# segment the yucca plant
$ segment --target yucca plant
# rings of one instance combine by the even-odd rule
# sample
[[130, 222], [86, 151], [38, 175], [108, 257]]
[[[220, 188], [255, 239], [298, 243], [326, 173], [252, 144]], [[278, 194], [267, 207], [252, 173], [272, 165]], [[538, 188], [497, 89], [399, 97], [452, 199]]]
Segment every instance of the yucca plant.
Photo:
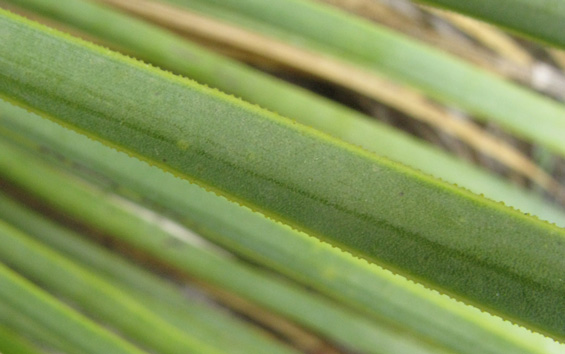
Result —
[[565, 7], [558, 1], [424, 1], [489, 21], [533, 40], [512, 36], [467, 18], [402, 1], [208, 0], [0, 0], [0, 353], [565, 353], [565, 280], [564, 181], [565, 123], [563, 59]]

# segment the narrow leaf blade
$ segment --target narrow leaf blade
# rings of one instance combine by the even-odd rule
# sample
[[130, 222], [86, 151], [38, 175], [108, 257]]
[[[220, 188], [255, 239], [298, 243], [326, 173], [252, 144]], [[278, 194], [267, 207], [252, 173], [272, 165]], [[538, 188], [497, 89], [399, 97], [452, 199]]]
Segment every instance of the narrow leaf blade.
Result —
[[565, 281], [553, 275], [564, 272], [565, 231], [500, 205], [433, 179], [232, 98], [119, 55], [45, 29], [4, 13], [0, 20], [0, 40], [13, 50], [1, 52], [0, 92], [2, 96], [52, 119], [137, 156], [164, 169], [338, 246], [350, 252], [467, 301], [558, 338], [565, 338], [565, 318], [558, 315], [565, 312]]

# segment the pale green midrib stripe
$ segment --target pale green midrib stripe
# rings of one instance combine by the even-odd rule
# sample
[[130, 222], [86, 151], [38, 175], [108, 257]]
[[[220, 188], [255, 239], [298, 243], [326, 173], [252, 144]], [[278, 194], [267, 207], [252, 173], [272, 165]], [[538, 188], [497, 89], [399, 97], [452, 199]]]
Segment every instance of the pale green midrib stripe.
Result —
[[[494, 339], [486, 344], [487, 338], [491, 338], [488, 331], [498, 331], [496, 327], [490, 327], [458, 306], [454, 308], [460, 311], [479, 327], [486, 326], [483, 332], [474, 333], [477, 329], [472, 326], [461, 330], [457, 334], [448, 332], [457, 328], [441, 322], [451, 316], [442, 312], [444, 307], [455, 306], [444, 297], [428, 295], [422, 303], [410, 295], [411, 290], [419, 293], [410, 282], [402, 282], [396, 295], [380, 298], [379, 284], [389, 289], [393, 286], [386, 272], [381, 270], [376, 274], [368, 275], [366, 280], [351, 284], [347, 268], [360, 263], [351, 260], [346, 254], [330, 250], [319, 260], [344, 259], [335, 271], [342, 274], [343, 283], [337, 282], [333, 288], [317, 278], [306, 275], [315, 267], [323, 267], [321, 263], [313, 267], [317, 258], [293, 255], [286, 240], [300, 250], [300, 254], [310, 253], [305, 250], [314, 248], [313, 253], [320, 250], [312, 239], [269, 221], [258, 214], [237, 206], [191, 185], [94, 142], [58, 127], [52, 123], [34, 119], [30, 116], [18, 117], [20, 121], [30, 120], [31, 125], [46, 133], [56, 132], [50, 145], [48, 139], [39, 139], [34, 135], [28, 137], [34, 139], [31, 148], [42, 151], [54, 151], [55, 157], [66, 165], [87, 164], [94, 170], [79, 169], [88, 178], [94, 177], [97, 183], [103, 183], [106, 188], [111, 188], [128, 195], [137, 194], [137, 198], [146, 202], [149, 197], [156, 205], [182, 217], [187, 225], [196, 229], [215, 241], [252, 259], [282, 272], [306, 284], [317, 287], [325, 293], [367, 313], [372, 313], [378, 318], [383, 316], [422, 333], [433, 336], [445, 345], [454, 345], [454, 349], [462, 350], [463, 343], [470, 343], [469, 353], [474, 353], [479, 349], [484, 353], [488, 353], [487, 347], [493, 345], [493, 353], [501, 352]], [[520, 343], [519, 338], [502, 331], [500, 335], [511, 341], [517, 341], [515, 353], [520, 353], [520, 346], [527, 346], [534, 339], [527, 337], [526, 344]], [[416, 313], [412, 314], [407, 304], [416, 304]], [[508, 342], [502, 346], [507, 354], [511, 352]], [[407, 297], [405, 304], [390, 302]], [[431, 306], [430, 314], [418, 310]], [[222, 233], [225, 223], [232, 226]], [[281, 254], [289, 256], [286, 265]], [[306, 262], [301, 271], [300, 266], [305, 258]], [[459, 335], [470, 338], [462, 341]], [[72, 160], [65, 160], [70, 153]], [[357, 293], [351, 293], [351, 289], [357, 289]]]
[[[270, 273], [259, 270], [184, 243], [172, 248], [162, 246], [170, 243], [172, 236], [154, 225], [135, 216], [106, 200], [106, 192], [95, 190], [73, 180], [38, 161], [28, 154], [22, 154], [0, 141], [3, 151], [10, 151], [8, 159], [12, 159], [10, 166], [3, 163], [7, 161], [0, 156], [0, 172], [4, 177], [21, 186], [77, 219], [94, 227], [99, 228], [167, 263], [186, 272], [192, 276], [234, 293], [290, 319], [314, 331], [356, 350], [371, 353], [450, 353], [424, 341], [408, 332], [386, 323], [372, 321], [336, 303], [314, 295], [291, 283], [274, 277]], [[18, 166], [17, 162], [23, 159], [29, 162], [27, 166]], [[65, 189], [55, 192], [58, 185], [65, 185]], [[42, 177], [42, 181], [36, 181], [35, 176], [39, 173]]]
[[[547, 269], [559, 269], [558, 259], [563, 240], [563, 231], [478, 197], [439, 182], [298, 125], [229, 97], [127, 59], [117, 54], [105, 56], [91, 44], [81, 49], [80, 41], [40, 35], [39, 25], [17, 25], [12, 21], [9, 26], [18, 26], [16, 38], [12, 38], [15, 32], [0, 32], [7, 42], [16, 40], [15, 50], [3, 54], [4, 60], [14, 57], [6, 69], [12, 77], [0, 81], [2, 90], [15, 100], [26, 99], [19, 103], [40, 108], [67, 120], [66, 124], [86, 124], [76, 128], [119, 144], [126, 144], [131, 151], [154, 163], [166, 157], [169, 162], [158, 166], [184, 175], [230, 197], [305, 230], [317, 230], [313, 234], [371, 260], [444, 288], [446, 292], [479, 302], [493, 311], [499, 311], [557, 337], [562, 334], [564, 319], [555, 316], [560, 310], [563, 286]], [[66, 81], [64, 86], [53, 79], [65, 73], [56, 69], [59, 65], [84, 77], [80, 82]], [[31, 44], [25, 41], [31, 33], [42, 38], [41, 42]], [[34, 71], [34, 80], [21, 73], [30, 64]], [[26, 63], [34, 51], [42, 51], [41, 59]], [[542, 239], [547, 249], [529, 247]], [[74, 59], [61, 62], [60, 52], [65, 52]], [[469, 227], [470, 215], [474, 224], [483, 225], [479, 230]], [[472, 282], [483, 284], [487, 278], [491, 287], [473, 286]], [[509, 244], [503, 235], [511, 235], [515, 241]], [[161, 89], [168, 93], [165, 97], [156, 95]], [[191, 120], [180, 119], [192, 111]], [[271, 190], [276, 192], [263, 194], [257, 190]], [[102, 93], [96, 88], [97, 84], [106, 88]], [[455, 240], [453, 235], [469, 235]], [[406, 191], [409, 198], [398, 198]], [[439, 241], [450, 246], [437, 247]], [[300, 159], [296, 159], [295, 151], [300, 151]], [[55, 94], [65, 98], [53, 100]], [[484, 261], [473, 261], [474, 256]]]
[[[191, 304], [186, 297], [180, 295], [179, 290], [161, 279], [134, 266], [117, 256], [92, 243], [85, 241], [82, 237], [47, 220], [0, 194], [0, 214], [4, 220], [32, 236], [41, 242], [67, 255], [75, 262], [80, 264], [104, 278], [106, 282], [125, 289], [124, 293], [128, 293], [161, 316], [165, 313], [176, 326], [187, 331], [204, 341], [222, 345], [218, 349], [235, 353], [247, 353], [254, 351], [273, 353], [296, 353], [289, 348], [285, 348], [267, 340], [263, 333], [251, 332], [243, 323], [237, 322], [225, 315], [213, 310], [205, 303]], [[224, 323], [220, 327], [217, 323]], [[227, 337], [225, 333], [231, 333]]]
[[462, 1], [443, 0], [416, 0], [424, 3], [441, 7], [463, 13], [494, 24], [498, 25], [528, 38], [543, 42], [542, 43], [560, 47], [565, 49], [565, 37], [563, 29], [563, 24], [565, 21], [565, 7], [560, 0], [546, 0], [542, 1], [520, 0], [499, 0], [495, 2], [488, 0]]
[[[452, 183], [505, 204], [565, 227], [565, 215], [561, 209], [549, 204], [533, 193], [527, 193], [522, 189], [452, 156], [434, 147], [360, 114], [296, 87], [269, 77], [233, 61], [216, 55], [160, 29], [115, 12], [93, 3], [74, 1], [61, 2], [57, 0], [19, 0], [19, 4], [66, 22], [92, 34], [113, 42], [142, 58], [228, 92], [265, 107], [344, 140]], [[168, 50], [176, 47], [175, 51]]]
[[162, 353], [179, 353], [179, 351], [189, 353], [221, 353], [203, 344], [186, 334], [167, 324], [144, 306], [126, 294], [121, 293], [120, 290], [65, 258], [33, 241], [27, 236], [6, 225], [2, 225], [0, 236], [2, 247], [0, 251], [0, 257], [7, 262], [14, 265], [28, 276], [43, 284], [54, 292], [58, 292], [82, 305], [94, 317], [102, 318], [118, 328], [136, 341]]
[[[289, 41], [297, 45], [328, 53], [389, 76], [410, 86], [417, 88], [426, 94], [447, 104], [454, 105], [469, 111], [480, 119], [489, 120], [522, 137], [549, 148], [555, 152], [565, 156], [565, 146], [562, 137], [565, 133], [565, 107], [532, 91], [527, 90], [429, 46], [375, 24], [346, 14], [336, 9], [317, 3], [300, 0], [288, 0], [273, 2], [262, 0], [258, 1], [222, 0], [205, 1], [167, 0], [169, 2], [195, 9], [211, 16], [220, 16], [226, 20]], [[531, 124], [531, 117], [536, 117], [536, 124]]]
[[[17, 274], [0, 262], [0, 296], [3, 300], [43, 325], [57, 332], [85, 352], [94, 354], [107, 353], [141, 354], [142, 352], [123, 340], [112, 334], [61, 303]], [[12, 235], [13, 231], [0, 221], [0, 233], [8, 232]]]

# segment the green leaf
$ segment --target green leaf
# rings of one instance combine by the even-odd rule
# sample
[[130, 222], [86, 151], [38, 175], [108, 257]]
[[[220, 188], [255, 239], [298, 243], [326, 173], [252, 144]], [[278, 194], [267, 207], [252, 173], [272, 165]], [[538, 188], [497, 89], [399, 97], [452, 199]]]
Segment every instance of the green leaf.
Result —
[[[555, 152], [565, 156], [565, 145], [562, 138], [565, 133], [565, 109], [563, 105], [505, 80], [434, 48], [378, 25], [349, 15], [328, 6], [307, 0], [282, 0], [274, 2], [266, 0], [166, 0], [171, 3], [197, 11], [279, 39], [298, 46], [338, 58], [384, 75], [416, 89], [439, 101], [467, 111], [479, 119], [496, 123], [510, 132], [548, 148]], [[562, 16], [563, 5], [555, 6], [557, 0], [550, 0]], [[534, 2], [526, 0], [508, 1], [504, 3], [517, 2], [521, 4]], [[561, 22], [548, 18], [549, 23], [559, 26]], [[488, 8], [498, 7], [500, 2], [491, 2]], [[470, 4], [478, 1], [456, 1], [460, 3]], [[499, 7], [498, 12], [507, 11], [506, 7]], [[536, 124], [532, 124], [532, 117], [536, 117]], [[483, 6], [488, 0], [480, 1]]]
[[[138, 57], [216, 88], [273, 111], [382, 156], [389, 158], [469, 190], [536, 216], [561, 226], [565, 226], [565, 216], [562, 210], [551, 206], [540, 198], [465, 162], [455, 158], [434, 147], [366, 116], [295, 86], [289, 84], [234, 61], [220, 56], [164, 30], [98, 4], [79, 0], [70, 0], [63, 2], [56, 0], [19, 0], [18, 4], [84, 31]], [[20, 114], [2, 103], [2, 110], [13, 116], [11, 125], [42, 125], [28, 119], [18, 119]], [[48, 130], [46, 125], [34, 131]]]
[[35, 347], [19, 334], [7, 328], [3, 325], [0, 325], [0, 353], [21, 354], [37, 354], [41, 353], [38, 348]]
[[221, 353], [213, 347], [204, 344], [190, 335], [181, 331], [162, 320], [149, 309], [129, 295], [83, 268], [75, 264], [59, 254], [39, 244], [28, 236], [6, 225], [1, 225], [0, 239], [3, 246], [0, 250], [0, 255], [3, 261], [13, 266], [31, 278], [50, 289], [78, 303], [94, 317], [102, 319], [122, 331], [127, 335], [146, 346], [161, 353], [176, 353], [180, 352], [195, 353]]
[[[5, 110], [5, 118], [0, 112], [0, 121], [10, 139], [26, 146], [33, 152], [66, 169], [81, 176], [109, 192], [118, 193], [137, 202], [147, 204], [167, 215], [174, 215], [176, 219], [209, 239], [247, 259], [279, 272], [304, 285], [315, 289], [333, 299], [380, 321], [384, 319], [416, 333], [433, 342], [459, 353], [546, 353], [547, 342], [524, 331], [511, 331], [504, 324], [481, 312], [437, 294], [380, 268], [366, 263], [302, 233], [270, 220], [173, 176], [38, 117], [14, 108]], [[28, 171], [26, 179], [21, 174], [11, 176], [22, 184], [33, 184], [37, 173], [46, 176], [45, 170], [36, 167]], [[73, 180], [54, 181], [43, 188], [44, 192], [34, 191], [39, 195], [46, 195], [46, 191], [51, 191], [51, 200], [56, 199], [58, 185], [69, 186]], [[19, 227], [47, 229], [42, 223], [29, 222], [29, 218], [21, 216], [18, 223]], [[7, 220], [14, 220], [13, 212], [7, 212], [0, 202], [0, 214]], [[78, 210], [73, 204], [67, 207], [67, 213]], [[81, 259], [90, 259], [94, 251], [90, 250]], [[118, 267], [111, 264], [112, 273], [116, 274]], [[59, 242], [68, 248], [72, 241]], [[15, 156], [14, 165], [22, 158]], [[5, 170], [16, 170], [8, 165]], [[33, 160], [25, 158], [29, 164]]]
[[[215, 287], [226, 290], [263, 308], [268, 309], [353, 350], [372, 353], [437, 353], [442, 351], [434, 344], [429, 344], [414, 334], [382, 320], [371, 320], [334, 302], [315, 295], [305, 289], [265, 271], [251, 267], [228, 256], [223, 252], [186, 242], [184, 238], [166, 231], [161, 226], [143, 218], [138, 210], [123, 202], [119, 203], [106, 192], [80, 182], [76, 179], [65, 174], [8, 144], [0, 142], [1, 149], [9, 154], [0, 157], [0, 169], [4, 178], [13, 182], [38, 196], [54, 207], [91, 228], [96, 228], [176, 269]], [[53, 258], [46, 252], [39, 253], [38, 249], [29, 248], [24, 252], [17, 252], [22, 255], [34, 254], [33, 259]], [[0, 251], [3, 258], [15, 257], [15, 252], [10, 252], [11, 245], [7, 243], [5, 252]], [[98, 297], [102, 297], [105, 288], [99, 286], [98, 296], [86, 301], [95, 306]], [[21, 267], [34, 267], [21, 258]], [[44, 268], [55, 268], [55, 264], [48, 267], [40, 267], [35, 270], [40, 271]], [[42, 176], [41, 181], [36, 180], [37, 173]], [[65, 186], [64, 190], [57, 189], [61, 184]], [[25, 166], [17, 162], [27, 160]], [[64, 282], [58, 286], [64, 286], [68, 283]]]
[[565, 338], [565, 318], [559, 315], [565, 311], [565, 281], [554, 274], [562, 274], [565, 267], [562, 256], [565, 249], [565, 231], [428, 177], [232, 98], [153, 68], [2, 12], [0, 40], [12, 50], [0, 53], [0, 94], [11, 101], [30, 108], [52, 119], [137, 156], [274, 218], [285, 222], [357, 255], [435, 287], [449, 294], [560, 339]]
[[[126, 342], [67, 307], [13, 271], [4, 264], [0, 262], [0, 299], [11, 306], [45, 326], [58, 333], [86, 353], [98, 354], [103, 353], [116, 353], [141, 354], [142, 352]], [[0, 235], [11, 237], [18, 232], [3, 222], [0, 222]]]
[[565, 48], [565, 33], [563, 30], [563, 23], [565, 23], [565, 3], [560, 0], [501, 0], [496, 2], [487, 0], [461, 1], [455, 0], [417, 0], [417, 1], [444, 8], [465, 14], [487, 21], [505, 28], [529, 38], [535, 39], [547, 44]]
[[260, 352], [278, 354], [291, 354], [296, 352], [288, 348], [278, 345], [256, 329], [252, 330], [250, 325], [236, 320], [201, 301], [192, 303], [190, 299], [182, 294], [180, 288], [146, 271], [140, 269], [124, 259], [85, 239], [79, 235], [45, 218], [9, 199], [0, 195], [0, 214], [3, 219], [33, 237], [39, 242], [55, 249], [77, 264], [116, 287], [123, 293], [133, 297], [160, 317], [184, 332], [205, 343], [211, 343], [222, 352], [241, 353]]
[[0, 321], [7, 327], [32, 341], [45, 350], [58, 351], [64, 353], [76, 353], [84, 350], [80, 346], [73, 344], [73, 341], [68, 339], [68, 334], [63, 331], [58, 331], [56, 327], [43, 325], [39, 322], [21, 312], [18, 308], [12, 306], [5, 302], [0, 302]]

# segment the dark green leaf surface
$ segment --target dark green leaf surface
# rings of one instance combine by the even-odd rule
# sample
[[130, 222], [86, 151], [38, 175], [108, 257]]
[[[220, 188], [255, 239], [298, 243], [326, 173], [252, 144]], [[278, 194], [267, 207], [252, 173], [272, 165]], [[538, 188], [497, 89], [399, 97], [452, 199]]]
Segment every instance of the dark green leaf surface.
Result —
[[[0, 132], [44, 158], [87, 179], [105, 189], [169, 214], [198, 233], [245, 258], [281, 273], [367, 315], [394, 323], [457, 353], [509, 354], [544, 353], [547, 341], [496, 321], [492, 317], [423, 288], [399, 276], [395, 276], [379, 267], [368, 264], [315, 239], [228, 201], [187, 182], [102, 145], [16, 107], [4, 107], [0, 104]], [[45, 231], [50, 228], [45, 223], [29, 222], [30, 217], [15, 216], [16, 210], [0, 200], [0, 215], [26, 230], [37, 229], [44, 230], [42, 240], [48, 239]], [[117, 265], [103, 262], [114, 277], [121, 273]], [[79, 241], [67, 239], [57, 242], [66, 250]], [[70, 182], [54, 182], [52, 187], [43, 187], [55, 195], [56, 185], [64, 185], [68, 188]], [[92, 248], [79, 257], [83, 261], [95, 257]], [[36, 167], [27, 174], [41, 173], [44, 184], [46, 173]], [[26, 179], [19, 173], [18, 182], [23, 184]], [[8, 164], [5, 169], [14, 171]], [[144, 282], [136, 280], [138, 286]]]
[[345, 141], [404, 164], [497, 201], [502, 201], [506, 204], [561, 226], [565, 226], [564, 211], [550, 205], [539, 197], [470, 164], [387, 125], [319, 96], [230, 59], [216, 54], [163, 29], [96, 3], [80, 0], [11, 0], [11, 2], [64, 23], [110, 43], [127, 53], [132, 53], [137, 57], [239, 97], [336, 137]]
[[0, 42], [11, 50], [0, 53], [0, 95], [9, 100], [137, 156], [164, 169], [318, 237], [357, 255], [440, 289], [445, 292], [560, 339], [565, 336], [565, 280], [558, 276], [565, 272], [565, 231], [433, 179], [330, 138], [322, 134], [224, 95], [116, 54], [59, 34], [2, 12], [0, 23]]
[[[448, 354], [438, 346], [427, 342], [405, 330], [381, 321], [372, 321], [358, 313], [310, 292], [302, 287], [232, 258], [216, 248], [203, 247], [201, 243], [193, 244], [186, 240], [186, 236], [171, 233], [149, 219], [144, 218], [136, 208], [132, 209], [130, 205], [119, 202], [104, 190], [99, 190], [43, 162], [19, 149], [0, 141], [0, 150], [5, 151], [7, 155], [0, 155], [0, 169], [2, 176], [37, 196], [52, 206], [92, 228], [99, 229], [135, 249], [139, 249], [162, 262], [194, 278], [229, 292], [289, 319], [346, 347], [356, 351], [379, 354], [383, 353]], [[120, 323], [125, 316], [108, 314], [109, 309], [116, 308], [115, 312], [128, 311], [115, 302], [129, 302], [128, 308], [138, 308], [129, 296], [124, 295], [116, 299], [99, 302], [98, 298], [111, 294], [108, 284], [98, 285], [82, 297], [89, 296], [91, 291], [98, 295], [93, 298], [80, 299], [92, 308], [102, 307], [95, 312], [104, 312], [108, 319]], [[40, 251], [37, 247], [14, 252], [13, 243], [5, 242], [5, 249], [0, 249], [0, 256], [15, 262], [17, 256], [31, 257], [37, 262], [54, 262], [53, 252]], [[23, 259], [19, 259], [21, 266], [26, 268], [30, 277], [42, 278], [41, 273], [44, 269], [63, 268], [62, 263], [38, 266]], [[147, 323], [147, 311], [138, 311], [136, 323]], [[68, 294], [67, 282], [57, 279], [59, 287]], [[76, 268], [67, 263], [66, 270], [58, 273], [77, 272]], [[147, 329], [134, 327], [134, 331], [142, 332]], [[79, 283], [86, 287], [87, 277]], [[163, 330], [163, 322], [154, 325]], [[155, 342], [155, 338], [146, 338], [147, 341]], [[168, 337], [178, 337], [173, 333], [169, 333]], [[41, 180], [36, 180], [36, 175], [41, 175]], [[25, 165], [19, 164], [23, 160], [27, 161]], [[114, 305], [103, 305], [112, 301]]]

